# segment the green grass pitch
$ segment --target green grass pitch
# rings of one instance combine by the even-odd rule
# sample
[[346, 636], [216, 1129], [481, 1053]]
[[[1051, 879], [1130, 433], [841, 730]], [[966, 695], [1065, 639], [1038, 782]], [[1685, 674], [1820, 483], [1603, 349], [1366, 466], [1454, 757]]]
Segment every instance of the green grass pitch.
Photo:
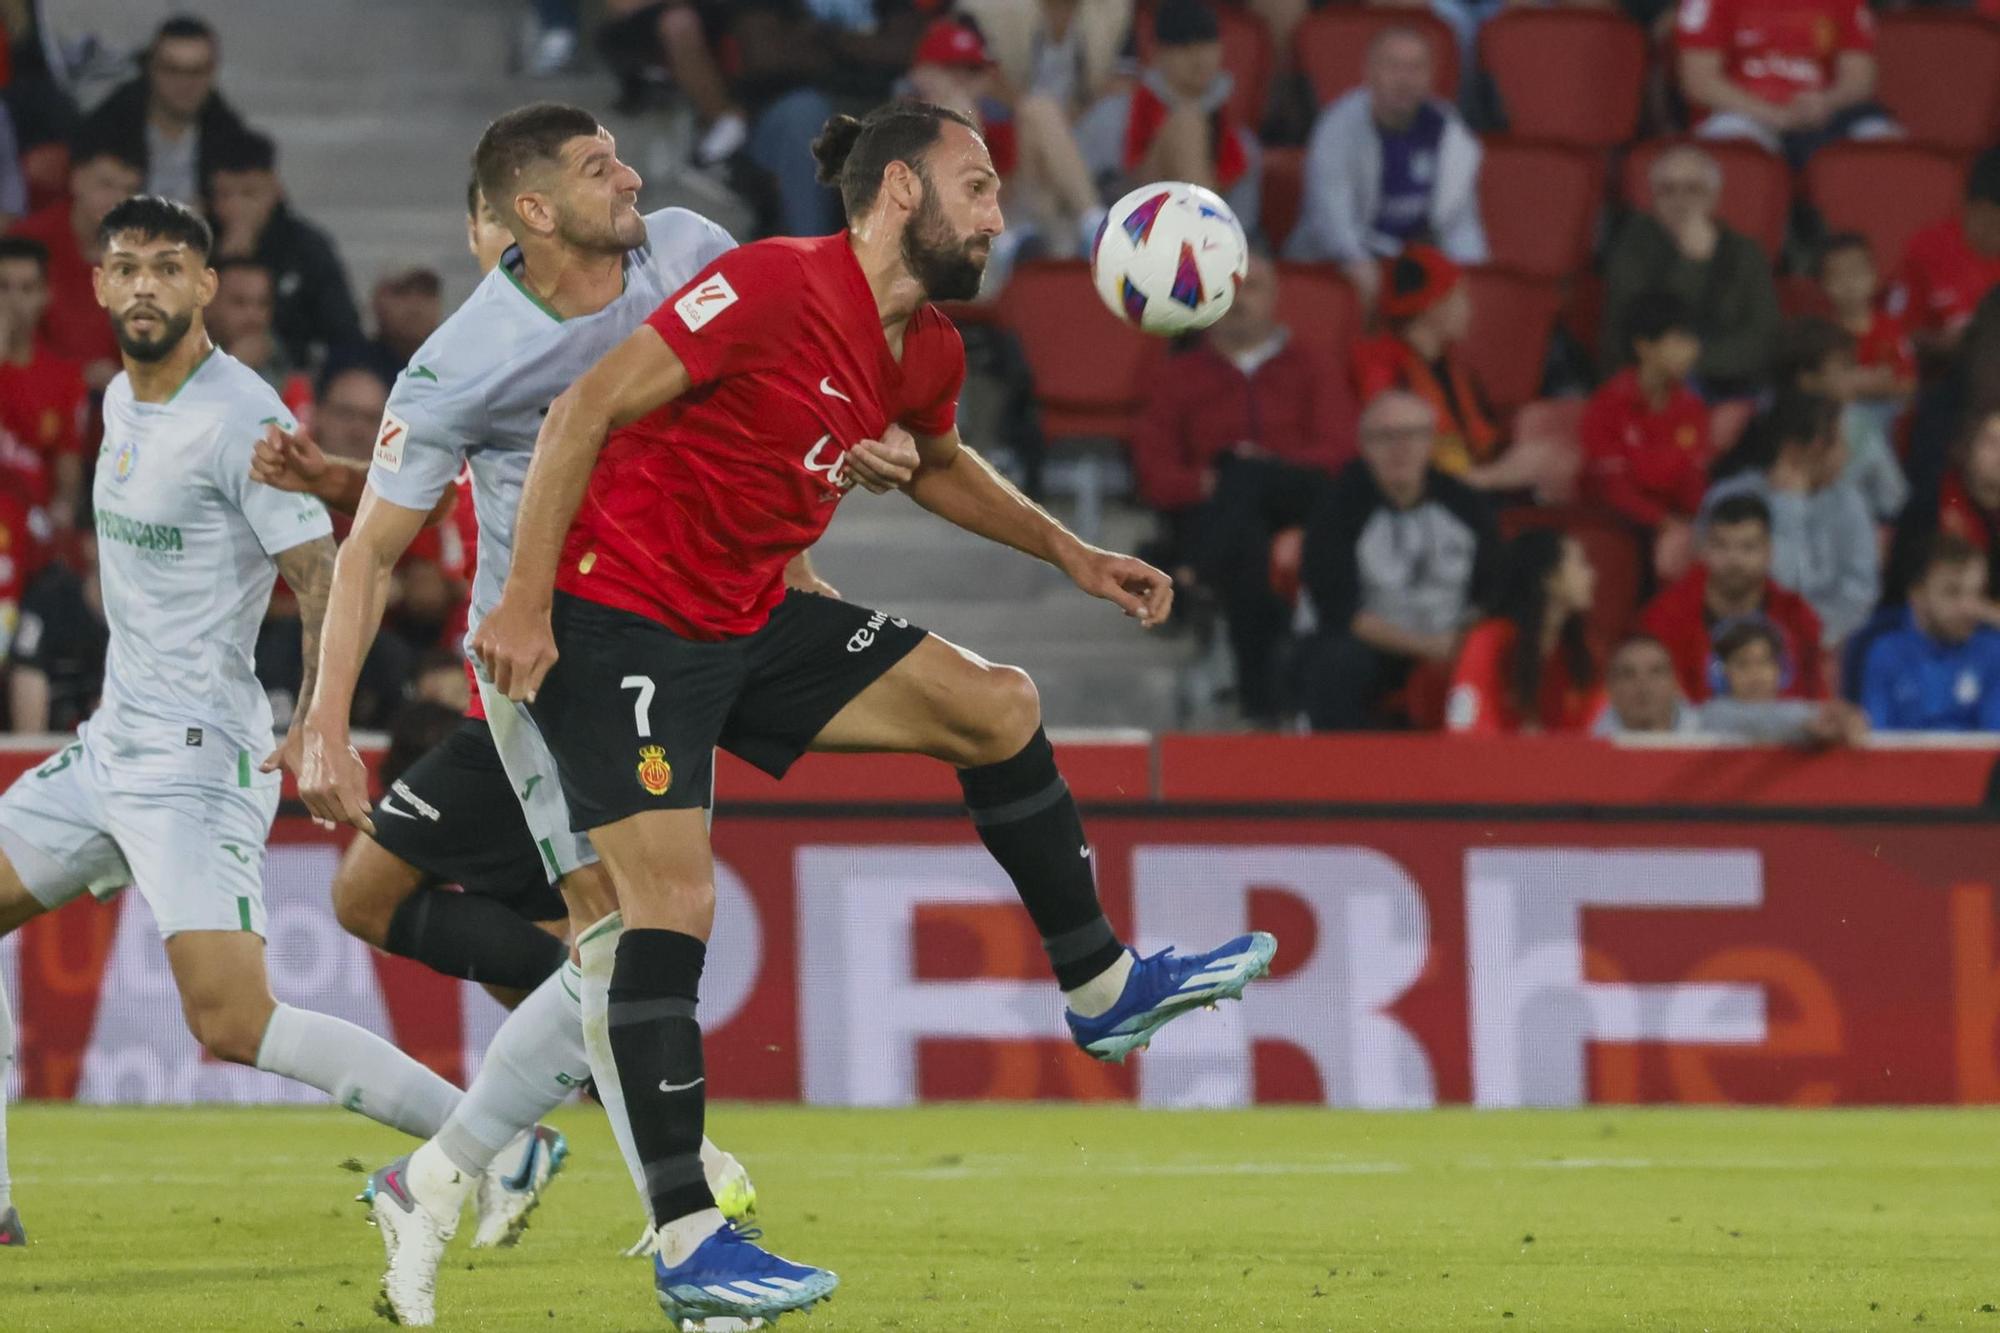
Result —
[[[2000, 1113], [1979, 1111], [1807, 1112], [1668, 1111], [1365, 1114], [1302, 1110], [1202, 1113], [995, 1105], [878, 1112], [726, 1105], [711, 1108], [710, 1130], [752, 1168], [770, 1244], [793, 1257], [836, 1268], [844, 1283], [833, 1303], [782, 1325], [795, 1333], [865, 1330], [1490, 1330], [2000, 1328]], [[100, 1109], [31, 1104], [10, 1109], [15, 1191], [33, 1246], [0, 1252], [0, 1330], [366, 1330], [386, 1327], [373, 1310], [382, 1250], [352, 1196], [371, 1167], [401, 1149], [396, 1135], [335, 1110]], [[645, 1265], [617, 1257], [637, 1231], [638, 1207], [599, 1113], [576, 1107], [558, 1117], [576, 1152], [518, 1249], [472, 1254], [460, 1233], [440, 1278], [440, 1329], [640, 1330], [662, 1328]]]

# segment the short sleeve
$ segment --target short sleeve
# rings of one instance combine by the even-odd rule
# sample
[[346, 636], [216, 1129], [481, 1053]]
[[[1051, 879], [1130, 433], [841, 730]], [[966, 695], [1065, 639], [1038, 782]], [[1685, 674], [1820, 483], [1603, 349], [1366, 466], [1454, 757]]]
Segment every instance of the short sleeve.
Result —
[[652, 251], [652, 262], [658, 278], [667, 290], [678, 290], [693, 276], [702, 272], [724, 254], [736, 248], [736, 241], [726, 230], [711, 220], [689, 209], [669, 208], [648, 216], [646, 220]]
[[1676, 38], [1680, 48], [1704, 50], [1725, 48], [1729, 33], [1729, 17], [1725, 10], [1728, 0], [1680, 0], [1676, 22]]
[[752, 244], [725, 253], [652, 313], [647, 322], [681, 361], [694, 385], [703, 385], [756, 368], [794, 345], [793, 329], [803, 284], [798, 261], [789, 250], [766, 244]]
[[928, 308], [919, 365], [911, 367], [917, 379], [899, 422], [914, 435], [927, 438], [950, 434], [956, 424], [956, 411], [966, 372], [966, 360], [962, 337], [948, 318]]
[[220, 492], [233, 503], [253, 530], [262, 549], [272, 557], [310, 541], [332, 535], [331, 519], [323, 504], [317, 498], [277, 489], [252, 480], [250, 473], [254, 445], [264, 425], [274, 423], [287, 430], [296, 430], [296, 423], [287, 415], [273, 415], [254, 423], [232, 416], [223, 427], [225, 433], [215, 454], [221, 475], [215, 479]]
[[368, 484], [381, 498], [408, 509], [429, 511], [462, 473], [468, 451], [476, 444], [468, 429], [432, 391], [431, 380], [413, 380], [407, 371], [396, 382], [379, 425], [368, 474]]

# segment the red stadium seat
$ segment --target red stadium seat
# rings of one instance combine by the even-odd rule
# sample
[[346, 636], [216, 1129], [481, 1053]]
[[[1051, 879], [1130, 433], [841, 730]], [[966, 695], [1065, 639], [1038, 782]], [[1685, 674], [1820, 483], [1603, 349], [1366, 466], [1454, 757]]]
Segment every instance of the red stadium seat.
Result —
[[1804, 175], [1805, 193], [1832, 231], [1858, 231], [1867, 236], [1879, 267], [1892, 272], [1900, 265], [1909, 237], [1917, 230], [1957, 211], [1962, 199], [1966, 172], [1960, 160], [1934, 150], [1890, 142], [1841, 142], [1823, 147], [1808, 161]]
[[[1274, 57], [1269, 27], [1260, 19], [1236, 9], [1218, 6], [1213, 9], [1219, 21], [1224, 68], [1232, 75], [1233, 85], [1229, 107], [1239, 122], [1254, 134], [1260, 131], [1269, 103], [1269, 91]], [[1140, 61], [1149, 61], [1155, 41], [1151, 5], [1142, 6], [1142, 15], [1135, 24]]]
[[1560, 287], [1550, 280], [1496, 266], [1485, 266], [1466, 270], [1473, 306], [1472, 325], [1463, 350], [1494, 408], [1505, 417], [1536, 397], [1541, 385], [1548, 344], [1563, 303]]
[[1611, 13], [1576, 9], [1519, 9], [1504, 10], [1480, 30], [1480, 58], [1496, 83], [1511, 134], [1587, 148], [1610, 148], [1630, 140], [1637, 131], [1647, 64], [1647, 38], [1641, 26]]
[[1595, 600], [1589, 616], [1590, 634], [1601, 650], [1610, 650], [1629, 630], [1636, 614], [1648, 554], [1631, 528], [1621, 520], [1602, 511], [1584, 506], [1519, 506], [1501, 513], [1501, 531], [1508, 539], [1530, 529], [1557, 528], [1581, 543], [1596, 573]]
[[1310, 83], [1316, 103], [1322, 106], [1362, 84], [1368, 44], [1383, 29], [1394, 27], [1413, 28], [1428, 37], [1436, 66], [1435, 93], [1446, 100], [1457, 98], [1459, 78], [1456, 38], [1447, 24], [1423, 9], [1329, 6], [1306, 17], [1295, 30], [1293, 41], [1299, 67]]
[[1832, 310], [1825, 295], [1817, 280], [1807, 274], [1780, 275], [1776, 280], [1779, 301], [1782, 312], [1788, 319], [1806, 316], [1829, 316]]
[[1915, 142], [1952, 152], [1971, 153], [1986, 147], [2000, 130], [2000, 23], [1971, 14], [1922, 9], [1884, 15], [1881, 19], [1876, 52], [1878, 72], [1876, 98], [1893, 113]]
[[1494, 262], [1549, 279], [1564, 277], [1589, 267], [1603, 185], [1598, 156], [1589, 151], [1504, 137], [1488, 138], [1479, 177], [1480, 210]]
[[[1748, 142], [1701, 142], [1697, 145], [1717, 161], [1723, 173], [1723, 187], [1718, 212], [1724, 222], [1762, 244], [1774, 257], [1782, 247], [1788, 224], [1792, 195], [1791, 172], [1783, 160]], [[1668, 147], [1693, 140], [1659, 139], [1639, 144], [1626, 157], [1622, 193], [1627, 206], [1643, 212], [1651, 205], [1647, 174], [1655, 158]]]
[[1299, 148], [1269, 147], [1264, 150], [1262, 170], [1260, 217], [1262, 232], [1273, 248], [1283, 248], [1296, 224], [1303, 205], [1303, 150]]
[[1087, 263], [1080, 261], [1029, 261], [1017, 266], [999, 300], [1002, 320], [1019, 338], [1034, 377], [1045, 429], [1051, 438], [1077, 437], [1128, 440], [1140, 393], [1141, 374], [1156, 344], [1106, 311], [1095, 291]]
[[1311, 352], [1322, 373], [1341, 378], [1349, 375], [1350, 346], [1362, 329], [1362, 315], [1358, 299], [1337, 266], [1330, 264], [1282, 263], [1278, 266], [1279, 293], [1278, 315], [1301, 345]]

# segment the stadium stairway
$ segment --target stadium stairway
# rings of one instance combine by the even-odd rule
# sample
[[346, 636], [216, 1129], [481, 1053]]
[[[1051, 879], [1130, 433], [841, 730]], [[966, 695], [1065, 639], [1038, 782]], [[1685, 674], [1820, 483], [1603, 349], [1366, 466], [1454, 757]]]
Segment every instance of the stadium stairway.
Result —
[[[472, 286], [473, 271], [462, 244], [463, 192], [470, 148], [492, 115], [534, 97], [559, 98], [601, 109], [611, 100], [610, 80], [585, 61], [577, 74], [534, 81], [507, 72], [527, 6], [519, 0], [60, 0], [54, 20], [65, 39], [95, 32], [112, 50], [133, 50], [170, 12], [197, 11], [223, 34], [222, 87], [248, 118], [278, 139], [286, 188], [301, 213], [334, 233], [361, 303], [379, 274], [412, 264], [429, 264], [445, 277], [448, 302], [455, 304]], [[1034, 674], [1051, 725], [1165, 728], [1184, 720], [1183, 677], [1193, 648], [1186, 642], [1142, 633], [1111, 606], [1082, 597], [1054, 571], [953, 529], [899, 498], [855, 494], [847, 501], [817, 553], [822, 570], [843, 591]], [[676, 202], [701, 209], [740, 234], [747, 220], [699, 174], [682, 168], [691, 131], [685, 117], [655, 113], [631, 121], [607, 117], [626, 156], [648, 180], [647, 207]], [[1113, 511], [1101, 541], [1130, 550], [1148, 531], [1138, 515]]]

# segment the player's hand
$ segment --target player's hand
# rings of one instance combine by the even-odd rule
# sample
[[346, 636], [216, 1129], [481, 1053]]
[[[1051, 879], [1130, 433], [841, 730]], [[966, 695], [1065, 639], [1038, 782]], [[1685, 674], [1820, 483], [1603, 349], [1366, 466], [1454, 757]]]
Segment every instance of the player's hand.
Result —
[[1138, 619], [1145, 628], [1154, 628], [1166, 621], [1173, 602], [1174, 583], [1167, 574], [1133, 557], [1094, 548], [1086, 548], [1084, 553], [1067, 572], [1083, 591], [1117, 604], [1130, 616]]
[[268, 774], [282, 769], [291, 773], [296, 778], [302, 777], [304, 728], [302, 717], [294, 717], [292, 725], [288, 729], [283, 743], [260, 763], [259, 771]]
[[913, 479], [922, 461], [913, 436], [901, 427], [892, 425], [884, 431], [882, 440], [864, 440], [851, 447], [846, 456], [845, 465], [849, 475], [870, 492], [880, 494], [899, 489]]
[[269, 425], [253, 449], [251, 476], [254, 481], [284, 491], [314, 495], [329, 466], [328, 460], [314, 441], [306, 434], [285, 431], [274, 423]]
[[375, 832], [370, 813], [367, 769], [344, 733], [337, 735], [308, 719], [294, 727], [294, 734], [300, 737], [298, 783], [300, 795], [316, 823], [326, 828], [345, 823], [372, 836]]
[[484, 618], [472, 640], [472, 647], [498, 691], [514, 702], [533, 702], [539, 687], [558, 658], [547, 606], [530, 609], [504, 595], [496, 607]]

